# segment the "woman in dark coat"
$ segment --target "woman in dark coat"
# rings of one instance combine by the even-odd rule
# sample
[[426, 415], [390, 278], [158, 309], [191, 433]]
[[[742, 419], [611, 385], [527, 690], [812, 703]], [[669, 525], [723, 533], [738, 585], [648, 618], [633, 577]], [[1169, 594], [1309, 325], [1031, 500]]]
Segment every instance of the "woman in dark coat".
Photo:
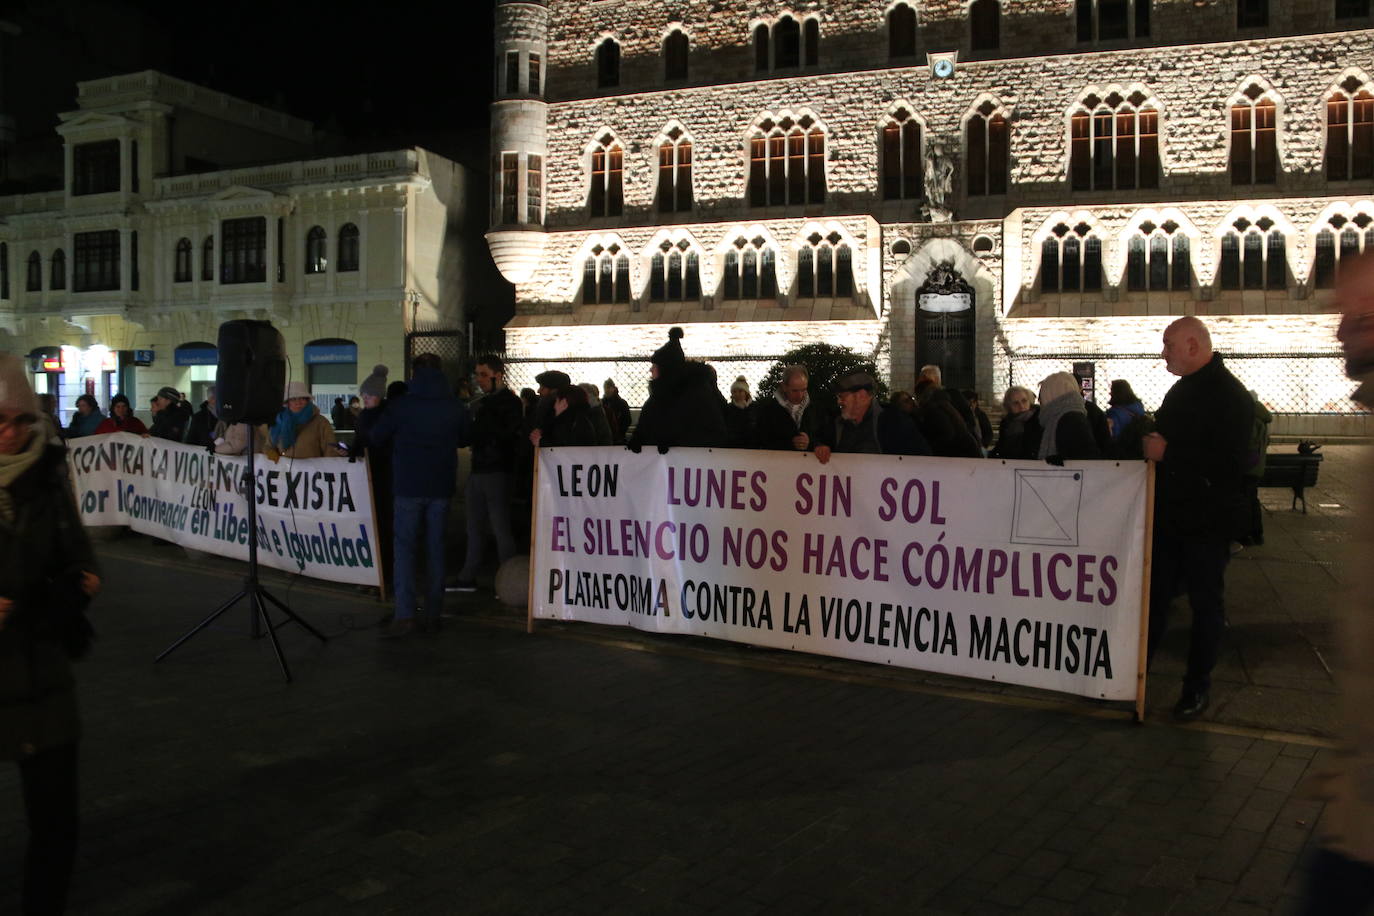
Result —
[[934, 455], [940, 457], [962, 457], [979, 458], [983, 457], [982, 449], [957, 410], [951, 402], [947, 392], [931, 379], [923, 378], [916, 383], [914, 396], [917, 404], [915, 418], [922, 434], [929, 443]]
[[71, 658], [84, 652], [90, 635], [85, 627], [84, 606], [100, 586], [94, 557], [66, 480], [64, 450], [37, 433], [39, 406], [19, 358], [0, 354], [0, 757], [18, 761], [29, 831], [22, 892], [23, 913], [62, 913], [76, 849], [77, 821], [77, 745], [79, 730]]
[[1036, 417], [1035, 392], [1022, 386], [1010, 386], [1002, 399], [1003, 415], [999, 425], [997, 442], [991, 453], [992, 457], [1002, 459], [1029, 459], [1034, 457], [1034, 448], [1038, 447], [1038, 440], [1027, 444], [1026, 437], [1027, 428]]
[[535, 430], [532, 434], [532, 441], [543, 447], [591, 446], [599, 444], [599, 436], [590, 415], [591, 410], [586, 391], [578, 385], [569, 384], [559, 387], [554, 395], [553, 410], [554, 415], [546, 431]]
[[697, 447], [724, 447], [727, 442], [727, 433], [721, 407], [722, 398], [716, 387], [714, 373], [706, 364], [687, 362], [679, 341], [683, 336], [682, 328], [674, 327], [669, 330], [669, 341], [652, 355], [649, 395], [627, 447], [638, 453], [645, 445], [656, 446], [661, 454], [676, 446]]

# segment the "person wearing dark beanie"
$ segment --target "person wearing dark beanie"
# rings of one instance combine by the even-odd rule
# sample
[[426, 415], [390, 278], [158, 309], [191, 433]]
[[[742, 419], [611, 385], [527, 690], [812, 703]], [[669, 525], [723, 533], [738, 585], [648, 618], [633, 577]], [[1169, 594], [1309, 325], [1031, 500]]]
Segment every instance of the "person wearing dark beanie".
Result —
[[680, 342], [685, 333], [679, 326], [669, 330], [667, 343], [654, 352], [651, 358], [649, 393], [633, 435], [626, 447], [637, 453], [646, 445], [656, 446], [661, 454], [676, 446], [699, 447], [725, 447], [728, 437], [721, 406], [723, 398], [716, 385], [714, 372], [704, 363], [687, 361]]

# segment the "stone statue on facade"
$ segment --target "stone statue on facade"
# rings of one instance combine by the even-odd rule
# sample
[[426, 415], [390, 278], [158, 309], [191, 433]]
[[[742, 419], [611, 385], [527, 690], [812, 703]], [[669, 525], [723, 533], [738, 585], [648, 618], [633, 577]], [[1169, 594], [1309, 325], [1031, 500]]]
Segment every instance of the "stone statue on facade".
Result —
[[936, 141], [928, 144], [925, 177], [926, 202], [931, 222], [947, 222], [952, 220], [952, 190], [956, 164], [953, 152], [945, 147], [942, 143]]

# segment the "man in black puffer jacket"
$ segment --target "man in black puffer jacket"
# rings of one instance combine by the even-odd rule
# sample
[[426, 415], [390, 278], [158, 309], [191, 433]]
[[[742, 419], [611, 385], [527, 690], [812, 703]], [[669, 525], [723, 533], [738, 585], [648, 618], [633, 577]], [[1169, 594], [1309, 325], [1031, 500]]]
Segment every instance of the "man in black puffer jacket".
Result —
[[651, 361], [650, 395], [644, 406], [634, 433], [626, 447], [637, 453], [646, 445], [656, 446], [661, 454], [676, 446], [697, 447], [726, 447], [728, 436], [721, 408], [722, 397], [715, 384], [713, 371], [705, 364], [687, 362], [679, 341], [684, 336], [681, 327], [672, 327], [667, 343], [653, 354]]
[[1207, 708], [1211, 671], [1217, 662], [1224, 625], [1223, 589], [1233, 519], [1246, 508], [1241, 480], [1253, 419], [1253, 399], [1213, 351], [1208, 328], [1190, 315], [1173, 322], [1164, 333], [1163, 355], [1168, 371], [1180, 377], [1166, 395], [1155, 415], [1156, 431], [1142, 438], [1145, 457], [1157, 463], [1150, 611], [1149, 654], [1152, 658], [1167, 628], [1171, 599], [1185, 589], [1194, 613], [1183, 692], [1173, 712], [1177, 719], [1194, 719]]

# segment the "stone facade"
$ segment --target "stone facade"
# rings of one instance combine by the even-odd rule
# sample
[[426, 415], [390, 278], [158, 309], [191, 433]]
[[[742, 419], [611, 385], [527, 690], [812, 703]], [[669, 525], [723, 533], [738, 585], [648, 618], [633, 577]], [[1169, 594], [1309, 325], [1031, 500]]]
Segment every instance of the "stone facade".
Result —
[[[1333, 0], [1269, 2], [1267, 25], [1242, 25], [1235, 0], [1152, 0], [1147, 34], [1132, 2], [1128, 38], [1077, 41], [1081, 0], [1033, 0], [1001, 5], [995, 47], [974, 48], [975, 21], [991, 0], [751, 2], [720, 0], [609, 3], [503, 2], [498, 13], [497, 51], [539, 42], [546, 70], [540, 94], [499, 92], [493, 111], [493, 154], [517, 148], [541, 162], [540, 213], [518, 228], [534, 267], [517, 281], [517, 317], [508, 328], [508, 350], [515, 358], [607, 354], [632, 343], [619, 329], [688, 322], [687, 351], [722, 353], [744, 337], [743, 322], [765, 323], [764, 356], [783, 352], [794, 328], [820, 321], [868, 322], [852, 344], [872, 350], [899, 389], [912, 385], [924, 351], [918, 294], [934, 266], [949, 264], [972, 290], [972, 382], [986, 403], [998, 401], [1020, 354], [1038, 354], [1051, 339], [1062, 355], [1157, 351], [1159, 332], [1172, 316], [1195, 314], [1216, 320], [1225, 345], [1246, 353], [1332, 353], [1336, 348], [1313, 264], [1319, 231], [1360, 222], [1360, 247], [1374, 244], [1370, 180], [1327, 180], [1328, 99], [1374, 92], [1374, 20], [1336, 18]], [[1075, 113], [1133, 118], [1142, 111], [1157, 119], [1157, 175], [1124, 180], [1107, 169], [1106, 190], [1076, 189], [1072, 156], [1103, 147], [1074, 144]], [[758, 200], [751, 185], [757, 137], [796, 130], [823, 136], [824, 199], [786, 204]], [[816, 229], [833, 227], [851, 252], [853, 295], [816, 300], [797, 283], [798, 255]], [[1276, 121], [1273, 181], [1233, 182], [1233, 106], [1270, 105]], [[727, 297], [720, 281], [733, 238], [761, 239], [775, 251], [778, 296], [746, 304]], [[1101, 249], [1101, 282], [1063, 292], [1042, 281], [1042, 253], [1057, 231], [1081, 228]], [[1223, 248], [1258, 223], [1283, 242], [1282, 282], [1237, 288], [1222, 275]], [[1006, 119], [1006, 193], [970, 194], [968, 125], [973, 117]], [[690, 303], [653, 301], [646, 277], [663, 240], [684, 240], [699, 262], [701, 296]], [[1188, 279], [1145, 291], [1129, 272], [1129, 253], [1161, 225], [1187, 247]], [[925, 192], [888, 199], [883, 127], [904, 122], [917, 124]], [[583, 288], [587, 256], [612, 244], [630, 257], [628, 301], [598, 304]], [[666, 141], [691, 143], [691, 208], [668, 211], [659, 199], [660, 149]], [[904, 5], [915, 12], [915, 44], [890, 57], [888, 14]], [[686, 73], [668, 73], [664, 39], [677, 30], [687, 36]], [[592, 213], [593, 183], [620, 181], [620, 205]], [[800, 47], [795, 66], [779, 66], [778, 36], [794, 24]], [[930, 197], [930, 176], [941, 166], [952, 168], [951, 185], [939, 202]], [[1325, 390], [1296, 412], [1333, 412]], [[767, 32], [774, 45], [759, 58], [756, 30]], [[536, 112], [546, 119], [542, 138], [527, 126]], [[944, 77], [931, 64], [943, 56], [955, 64]], [[494, 210], [493, 229], [511, 229]]]
[[[472, 259], [459, 243], [463, 202], [483, 185], [458, 164], [420, 148], [326, 158], [312, 155], [316, 131], [307, 123], [152, 71], [79, 84], [80, 109], [62, 116], [68, 178], [62, 191], [0, 197], [0, 253], [4, 254], [5, 280], [0, 291], [0, 349], [34, 356], [36, 387], [58, 395], [63, 418], [77, 396], [90, 390], [103, 405], [121, 390], [140, 408], [162, 385], [171, 385], [198, 399], [215, 376], [215, 364], [188, 365], [176, 355], [182, 345], [215, 343], [220, 323], [235, 318], [268, 319], [284, 334], [293, 378], [313, 383], [321, 398], [354, 389], [378, 362], [390, 366], [393, 378], [404, 377], [406, 332], [448, 329], [460, 334], [468, 317], [469, 276], [491, 273], [485, 254]], [[79, 246], [88, 233], [115, 233], [118, 262], [99, 283], [82, 283]], [[74, 149], [117, 142], [118, 154], [97, 193], [83, 193]], [[255, 251], [244, 255], [262, 268], [239, 273], [226, 259], [226, 227], [249, 219], [262, 229]], [[307, 344], [326, 342], [336, 348], [319, 364]], [[61, 353], [60, 371], [42, 371], [41, 358]], [[27, 263], [37, 254], [39, 282], [30, 282]], [[135, 351], [152, 351], [152, 360], [135, 360]], [[307, 249], [312, 230], [324, 236]], [[337, 346], [353, 346], [352, 362]]]

